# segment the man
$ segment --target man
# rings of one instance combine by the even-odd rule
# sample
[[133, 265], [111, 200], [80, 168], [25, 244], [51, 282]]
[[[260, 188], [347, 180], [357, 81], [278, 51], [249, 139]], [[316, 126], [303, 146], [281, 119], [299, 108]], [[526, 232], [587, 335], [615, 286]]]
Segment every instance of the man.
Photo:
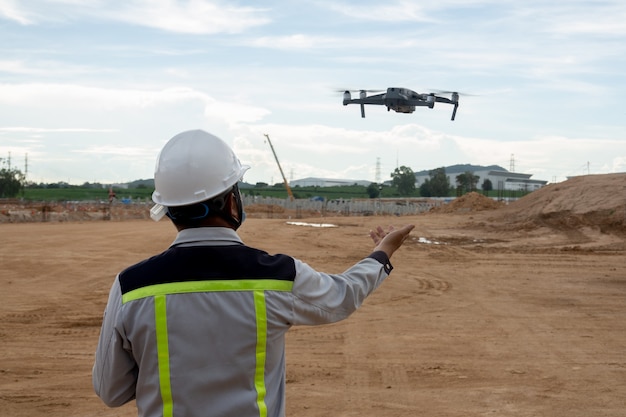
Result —
[[108, 298], [93, 370], [93, 385], [98, 396], [110, 407], [120, 406], [134, 399], [141, 417], [172, 416], [285, 416], [285, 334], [291, 326], [327, 324], [347, 318], [388, 275], [392, 268], [389, 259], [413, 229], [412, 225], [386, 231], [380, 227], [369, 233], [376, 244], [373, 252], [341, 274], [328, 274], [316, 271], [306, 264], [286, 255], [272, 255], [245, 245], [236, 232], [245, 217], [237, 184], [247, 169], [222, 140], [201, 130], [182, 132], [172, 138], [160, 152], [155, 169], [154, 207], [151, 212], [155, 221], [166, 214], [178, 230], [175, 240], [166, 251], [128, 268], [116, 277]]

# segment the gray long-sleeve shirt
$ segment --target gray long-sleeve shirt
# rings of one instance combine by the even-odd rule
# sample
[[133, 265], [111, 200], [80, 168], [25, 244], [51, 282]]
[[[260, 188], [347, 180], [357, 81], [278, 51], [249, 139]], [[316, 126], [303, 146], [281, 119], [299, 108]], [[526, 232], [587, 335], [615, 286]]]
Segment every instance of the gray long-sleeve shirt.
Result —
[[305, 263], [285, 255], [273, 255], [244, 245], [235, 231], [227, 228], [198, 228], [181, 230], [170, 249], [125, 270], [115, 278], [107, 303], [93, 370], [93, 384], [97, 395], [109, 406], [120, 406], [135, 398], [140, 417], [201, 416], [239, 417], [254, 416], [285, 416], [285, 333], [292, 325], [315, 325], [336, 322], [350, 316], [388, 275], [392, 268], [384, 252], [375, 252], [340, 274], [328, 274], [316, 271]]

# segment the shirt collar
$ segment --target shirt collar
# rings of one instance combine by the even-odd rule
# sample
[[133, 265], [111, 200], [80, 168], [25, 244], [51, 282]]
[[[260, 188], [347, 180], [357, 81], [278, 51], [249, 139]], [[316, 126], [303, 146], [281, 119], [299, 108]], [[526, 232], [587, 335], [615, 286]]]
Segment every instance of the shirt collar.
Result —
[[200, 227], [196, 228], [191, 228], [180, 230], [171, 246], [193, 246], [208, 245], [219, 246], [239, 244], [243, 244], [243, 242], [237, 233], [232, 229], [224, 227]]

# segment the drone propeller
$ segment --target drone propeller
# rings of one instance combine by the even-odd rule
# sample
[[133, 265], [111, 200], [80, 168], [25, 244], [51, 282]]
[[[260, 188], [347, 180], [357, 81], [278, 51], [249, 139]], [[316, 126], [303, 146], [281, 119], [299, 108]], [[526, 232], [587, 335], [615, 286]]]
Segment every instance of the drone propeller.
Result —
[[462, 93], [462, 92], [446, 90], [431, 89], [429, 91], [435, 94], [457, 94], [460, 96], [477, 96], [474, 94]]
[[341, 92], [342, 93], [347, 91], [349, 92], [353, 92], [357, 93], [359, 92], [374, 93], [388, 91], [385, 89], [338, 89], [334, 90], [337, 92]]
[[456, 116], [457, 111], [459, 106], [459, 96], [473, 96], [472, 94], [460, 93], [456, 91], [438, 90], [430, 90], [432, 94], [451, 94], [451, 98], [449, 100], [448, 98], [435, 96], [435, 101], [439, 101], [449, 103], [454, 105], [453, 112], [452, 110], [451, 120], [454, 121]]

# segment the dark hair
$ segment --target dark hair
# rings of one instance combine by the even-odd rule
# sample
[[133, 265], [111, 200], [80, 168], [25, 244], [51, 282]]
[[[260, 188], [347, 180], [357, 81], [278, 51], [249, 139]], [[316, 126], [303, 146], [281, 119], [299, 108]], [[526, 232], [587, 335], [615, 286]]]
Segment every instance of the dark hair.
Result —
[[189, 205], [173, 207], [167, 207], [167, 211], [166, 215], [178, 226], [191, 227], [198, 227], [207, 217], [225, 217], [224, 209], [227, 197], [233, 192], [233, 187], [225, 192], [217, 196], [207, 200]]

